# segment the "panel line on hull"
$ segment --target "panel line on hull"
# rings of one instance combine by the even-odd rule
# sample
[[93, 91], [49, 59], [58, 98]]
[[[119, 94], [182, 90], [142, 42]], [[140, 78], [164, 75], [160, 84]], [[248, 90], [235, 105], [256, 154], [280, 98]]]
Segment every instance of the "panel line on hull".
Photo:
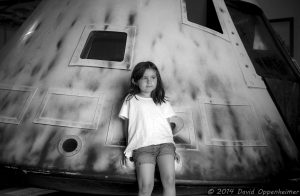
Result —
[[101, 93], [95, 93], [85, 92], [77, 90], [58, 89], [54, 88], [50, 88], [45, 96], [41, 105], [33, 122], [35, 123], [62, 126], [80, 128], [97, 130], [99, 120], [101, 113], [101, 109], [103, 94]]
[[[0, 107], [0, 122], [5, 123], [16, 124], [20, 124], [33, 98], [35, 93], [38, 89], [33, 87], [28, 86], [16, 85], [10, 85], [0, 84], [0, 90], [1, 94], [0, 99], [1, 100]], [[10, 108], [15, 108], [14, 110], [8, 109]]]

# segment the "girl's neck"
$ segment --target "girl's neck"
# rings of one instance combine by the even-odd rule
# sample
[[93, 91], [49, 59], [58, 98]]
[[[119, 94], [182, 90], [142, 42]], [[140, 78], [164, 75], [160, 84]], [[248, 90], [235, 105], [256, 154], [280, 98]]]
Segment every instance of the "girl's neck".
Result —
[[151, 93], [143, 93], [141, 92], [137, 94], [138, 96], [146, 98], [151, 98]]

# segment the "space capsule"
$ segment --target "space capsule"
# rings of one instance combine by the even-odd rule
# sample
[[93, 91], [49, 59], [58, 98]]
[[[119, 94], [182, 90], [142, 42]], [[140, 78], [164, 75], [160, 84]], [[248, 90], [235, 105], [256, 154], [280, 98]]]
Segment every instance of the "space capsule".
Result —
[[[276, 179], [291, 179], [299, 177], [299, 153], [297, 143], [300, 137], [299, 70], [272, 29], [258, 4], [252, 0], [68, 0], [43, 0], [37, 8], [3, 49], [0, 56], [0, 163], [3, 168], [21, 172], [34, 184], [44, 187], [77, 192], [116, 194], [135, 193], [136, 176], [134, 163], [122, 164], [122, 158], [126, 143], [122, 121], [117, 117], [124, 97], [128, 89], [131, 72], [135, 64], [142, 61], [152, 61], [158, 66], [165, 86], [166, 93], [177, 115], [171, 120], [177, 151], [182, 159], [176, 163], [176, 183], [179, 194], [187, 191], [184, 187], [198, 187], [202, 185], [231, 184], [243, 184], [267, 182]], [[159, 187], [159, 179], [156, 175], [156, 183]]]

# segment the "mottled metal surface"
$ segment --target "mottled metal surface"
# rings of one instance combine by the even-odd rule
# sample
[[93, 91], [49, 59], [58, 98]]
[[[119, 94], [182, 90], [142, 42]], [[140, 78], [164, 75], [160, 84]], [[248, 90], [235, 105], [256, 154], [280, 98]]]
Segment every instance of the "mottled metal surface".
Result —
[[[223, 30], [223, 34], [206, 28], [200, 28], [183, 23], [184, 6], [180, 0], [92, 0], [86, 1], [74, 0], [44, 0], [30, 18], [20, 29], [16, 35], [1, 52], [0, 71], [0, 83], [15, 88], [22, 86], [37, 89], [18, 125], [0, 122], [0, 162], [3, 164], [44, 173], [58, 172], [67, 173], [73, 176], [91, 176], [102, 179], [135, 181], [134, 164], [121, 165], [124, 146], [124, 131], [117, 115], [124, 96], [128, 87], [131, 70], [114, 68], [113, 62], [107, 62], [107, 67], [68, 66], [86, 25], [96, 24], [100, 26], [118, 26], [122, 29], [133, 26], [136, 30], [131, 55], [122, 62], [126, 68], [132, 68], [137, 62], [149, 60], [157, 64], [165, 84], [167, 95], [180, 118], [173, 120], [180, 128], [176, 134], [175, 139], [181, 159], [181, 163], [176, 163], [176, 178], [179, 183], [197, 183], [226, 181], [232, 183], [247, 181], [254, 182], [269, 179], [297, 166], [298, 152], [272, 100], [259, 76], [255, 74], [252, 64], [235, 30], [224, 2], [220, 0], [213, 1]], [[73, 135], [80, 139], [80, 150], [71, 156], [66, 156], [60, 149], [62, 138]], [[21, 103], [16, 94], [6, 92], [9, 98], [1, 95], [1, 115], [5, 108], [17, 110]], [[99, 112], [94, 108], [99, 106]], [[58, 92], [50, 89], [59, 89]]]

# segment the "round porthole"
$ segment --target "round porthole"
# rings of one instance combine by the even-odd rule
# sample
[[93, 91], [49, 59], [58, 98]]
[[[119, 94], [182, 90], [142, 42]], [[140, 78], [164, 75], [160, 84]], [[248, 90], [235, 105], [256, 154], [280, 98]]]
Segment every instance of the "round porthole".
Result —
[[181, 131], [183, 130], [184, 125], [184, 121], [181, 117], [175, 116], [176, 117], [172, 117], [170, 120], [170, 122], [173, 134], [175, 136]]
[[78, 136], [72, 135], [67, 135], [69, 136], [64, 136], [60, 141], [58, 147], [59, 152], [64, 155], [67, 156], [72, 156], [78, 153], [80, 150], [82, 146], [82, 144], [81, 140]]

